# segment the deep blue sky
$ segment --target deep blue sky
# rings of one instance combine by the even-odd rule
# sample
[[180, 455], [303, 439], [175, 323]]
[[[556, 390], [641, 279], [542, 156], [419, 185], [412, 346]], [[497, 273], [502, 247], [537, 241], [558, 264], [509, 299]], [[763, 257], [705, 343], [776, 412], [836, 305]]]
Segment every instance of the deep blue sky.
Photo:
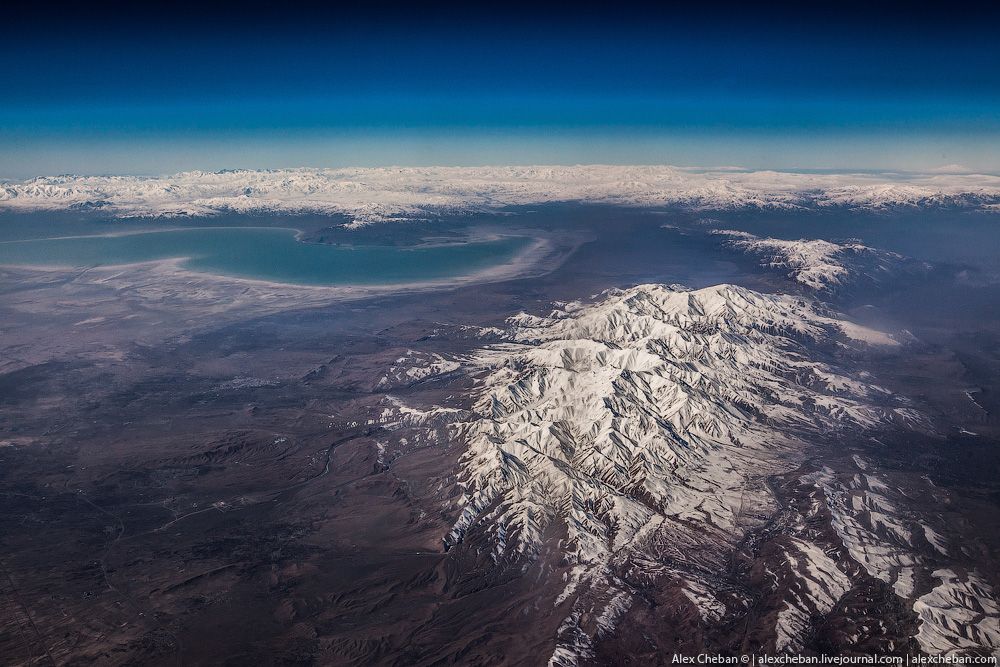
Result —
[[0, 30], [0, 177], [17, 178], [46, 173], [162, 173], [185, 169], [402, 164], [575, 163], [663, 163], [699, 166], [738, 165], [756, 168], [884, 168], [917, 170], [957, 163], [982, 171], [1000, 171], [1000, 55], [996, 11], [957, 5], [928, 11], [915, 4], [878, 9], [841, 3], [830, 7], [777, 6], [767, 11], [738, 10], [720, 3], [704, 10], [650, 12], [621, 5], [598, 11], [578, 7], [545, 11], [507, 4], [476, 10], [441, 7], [432, 12], [383, 5], [365, 11], [240, 5], [211, 11], [147, 6], [137, 9], [87, 7], [70, 14], [38, 12], [11, 17]]

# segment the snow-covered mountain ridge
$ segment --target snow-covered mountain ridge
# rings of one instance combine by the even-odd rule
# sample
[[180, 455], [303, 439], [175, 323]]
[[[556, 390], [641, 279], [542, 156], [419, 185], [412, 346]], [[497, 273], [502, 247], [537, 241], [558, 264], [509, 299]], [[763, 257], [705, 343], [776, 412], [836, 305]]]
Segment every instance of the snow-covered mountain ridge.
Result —
[[[560, 602], [572, 605], [553, 663], [569, 664], [627, 608], [633, 591], [615, 574], [619, 567], [661, 562], [662, 550], [685, 544], [732, 545], [758, 521], [743, 508], [774, 508], [766, 477], [800, 462], [807, 439], [895, 423], [914, 425], [920, 417], [883, 389], [838, 370], [822, 350], [894, 345], [890, 336], [843, 321], [811, 301], [788, 296], [763, 294], [729, 284], [693, 291], [673, 286], [642, 285], [604, 294], [594, 303], [568, 303], [544, 317], [521, 314], [510, 319], [505, 342], [485, 348], [477, 359], [482, 376], [471, 418], [454, 426], [468, 446], [461, 463], [462, 512], [446, 542], [455, 546], [469, 534], [488, 535], [497, 562], [536, 555], [553, 530], [566, 537], [559, 542], [571, 569]], [[688, 586], [700, 596], [704, 614], [718, 606], [705, 584], [687, 573]]]
[[587, 166], [381, 168], [197, 171], [158, 177], [112, 176], [51, 176], [0, 184], [0, 208], [23, 210], [54, 210], [70, 208], [98, 208], [120, 216], [209, 215], [228, 212], [342, 213], [362, 223], [401, 217], [492, 209], [506, 206], [570, 201], [637, 206], [676, 206], [694, 210], [756, 208], [792, 209], [840, 207], [865, 210], [904, 207], [950, 207], [996, 209], [1000, 206], [1000, 176], [963, 174], [809, 174], [769, 171], [697, 170], [665, 166]]
[[856, 241], [834, 242], [818, 239], [789, 240], [774, 238], [762, 238], [744, 231], [724, 230], [712, 230], [712, 234], [729, 238], [727, 245], [759, 258], [762, 267], [785, 271], [788, 277], [814, 291], [831, 293], [851, 284], [862, 282], [877, 283], [902, 271], [905, 267], [911, 270], [917, 265], [926, 266], [895, 253], [870, 247]]
[[[482, 510], [508, 489], [519, 496], [539, 481], [538, 475], [520, 475], [538, 463], [548, 478], [543, 496], [558, 505], [556, 490], [621, 500], [615, 511], [636, 511], [646, 523], [648, 510], [625, 502], [628, 497], [642, 497], [639, 503], [677, 510], [683, 495], [669, 479], [713, 456], [731, 457], [728, 446], [749, 452], [794, 439], [794, 433], [820, 428], [836, 430], [914, 417], [904, 406], [884, 407], [892, 398], [884, 390], [847, 377], [825, 363], [810, 358], [806, 345], [895, 345], [887, 335], [824, 314], [809, 301], [781, 295], [765, 295], [735, 285], [721, 285], [694, 291], [660, 285], [642, 285], [623, 291], [611, 291], [595, 304], [571, 303], [543, 318], [524, 314], [510, 318], [509, 343], [486, 347], [478, 362], [489, 369], [476, 408], [481, 419], [469, 423], [471, 445], [465, 461], [469, 490], [466, 512], [452, 536], [456, 539]], [[537, 536], [539, 515], [515, 513], [516, 532], [508, 532], [504, 545], [528, 550]], [[718, 526], [731, 529], [731, 509], [723, 504], [709, 511]], [[591, 516], [576, 526], [598, 529]], [[582, 544], [581, 558], [593, 554]], [[597, 553], [607, 545], [590, 544]]]

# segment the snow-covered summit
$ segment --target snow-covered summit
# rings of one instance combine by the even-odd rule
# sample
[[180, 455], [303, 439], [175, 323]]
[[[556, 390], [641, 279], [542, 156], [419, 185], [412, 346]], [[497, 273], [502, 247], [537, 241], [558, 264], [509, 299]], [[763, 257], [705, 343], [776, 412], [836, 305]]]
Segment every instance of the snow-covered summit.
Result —
[[587, 166], [543, 166], [314, 169], [195, 171], [159, 177], [111, 176], [52, 176], [0, 184], [0, 209], [36, 210], [95, 207], [123, 216], [209, 215], [225, 212], [310, 212], [347, 214], [360, 222], [384, 220], [396, 217], [476, 210], [515, 205], [571, 201], [638, 206], [677, 206], [696, 210], [707, 209], [844, 207], [854, 209], [942, 206], [990, 209], [1000, 207], [1000, 176], [953, 174], [806, 174], [769, 171], [697, 170], [666, 166]]

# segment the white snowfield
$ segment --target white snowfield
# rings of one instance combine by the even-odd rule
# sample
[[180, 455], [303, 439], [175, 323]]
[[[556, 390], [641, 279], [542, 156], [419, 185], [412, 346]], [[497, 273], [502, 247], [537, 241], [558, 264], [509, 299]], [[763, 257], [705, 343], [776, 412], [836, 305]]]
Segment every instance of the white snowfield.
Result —
[[[881, 388], [852, 379], [817, 357], [825, 346], [892, 345], [890, 337], [840, 320], [806, 299], [758, 293], [738, 286], [721, 285], [693, 291], [660, 285], [641, 285], [627, 290], [607, 292], [593, 304], [569, 303], [545, 317], [521, 315], [509, 320], [508, 343], [487, 347], [479, 357], [484, 376], [472, 419], [457, 426], [469, 447], [460, 464], [465, 507], [448, 540], [455, 544], [471, 529], [491, 535], [497, 561], [540, 552], [545, 534], [564, 533], [562, 557], [573, 566], [559, 603], [572, 604], [552, 664], [569, 664], [587, 653], [589, 640], [612, 627], [633, 593], [614, 573], [622, 563], [662, 563], [664, 550], [677, 549], [676, 559], [690, 558], [683, 544], [733, 544], [756, 520], [743, 508], [775, 508], [765, 477], [794, 464], [808, 437], [913, 420], [914, 415]], [[706, 614], [717, 613], [711, 593], [687, 572], [688, 588]], [[825, 579], [838, 578], [827, 563], [821, 563]]]
[[191, 216], [231, 212], [342, 213], [360, 223], [451, 212], [462, 212], [550, 202], [579, 202], [641, 206], [676, 206], [696, 210], [755, 208], [784, 209], [838, 207], [872, 210], [903, 207], [948, 207], [1000, 209], [1000, 175], [933, 173], [924, 174], [872, 173], [810, 174], [769, 171], [709, 170], [661, 166], [586, 166], [533, 166], [240, 170], [213, 172], [194, 171], [156, 177], [118, 176], [51, 176], [0, 184], [0, 208], [23, 210], [49, 210], [96, 207], [118, 216]]
[[726, 244], [761, 258], [762, 267], [785, 270], [789, 277], [815, 291], [832, 291], [841, 286], [862, 279], [876, 280], [889, 275], [905, 258], [895, 253], [875, 249], [853, 241], [838, 243], [823, 240], [762, 238], [746, 232], [734, 230], [714, 230], [710, 233], [731, 238]]

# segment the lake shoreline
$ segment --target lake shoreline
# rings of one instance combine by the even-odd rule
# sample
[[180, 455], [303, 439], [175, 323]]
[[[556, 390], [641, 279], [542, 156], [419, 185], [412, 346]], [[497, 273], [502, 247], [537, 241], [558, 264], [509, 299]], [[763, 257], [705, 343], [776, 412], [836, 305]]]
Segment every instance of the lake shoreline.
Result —
[[161, 280], [188, 282], [193, 281], [215, 285], [221, 290], [245, 288], [257, 288], [322, 296], [329, 300], [350, 300], [394, 294], [444, 290], [472, 285], [535, 277], [548, 273], [558, 268], [583, 242], [578, 239], [572, 243], [567, 237], [552, 238], [536, 236], [531, 238], [531, 242], [507, 261], [485, 268], [445, 278], [419, 281], [376, 283], [348, 283], [336, 285], [326, 285], [288, 282], [215, 273], [193, 269], [183, 264], [190, 258], [182, 257], [92, 266], [75, 266], [13, 263], [0, 263], [1, 268], [37, 273], [90, 275], [104, 278], [127, 278], [130, 273], [141, 283], [140, 276], [156, 276]]
[[[373, 245], [344, 246], [302, 240], [306, 231], [288, 227], [206, 227], [116, 232], [108, 234], [56, 236], [55, 237], [0, 241], [0, 265], [12, 268], [57, 271], [102, 269], [115, 271], [143, 265], [167, 267], [176, 272], [255, 285], [292, 287], [343, 293], [379, 294], [393, 291], [436, 288], [533, 275], [558, 265], [548, 261], [566, 251], [565, 243], [553, 243], [553, 236], [533, 231], [495, 231], [469, 230], [462, 242], [443, 242], [438, 238], [408, 246], [385, 247]], [[171, 236], [170, 243], [150, 245], [145, 237], [152, 234], [186, 234], [182, 237]], [[122, 244], [106, 248], [98, 244], [105, 239], [127, 240]], [[244, 231], [259, 232], [260, 238], [240, 235]], [[45, 247], [52, 242], [63, 247]], [[74, 241], [87, 244], [76, 248]]]

